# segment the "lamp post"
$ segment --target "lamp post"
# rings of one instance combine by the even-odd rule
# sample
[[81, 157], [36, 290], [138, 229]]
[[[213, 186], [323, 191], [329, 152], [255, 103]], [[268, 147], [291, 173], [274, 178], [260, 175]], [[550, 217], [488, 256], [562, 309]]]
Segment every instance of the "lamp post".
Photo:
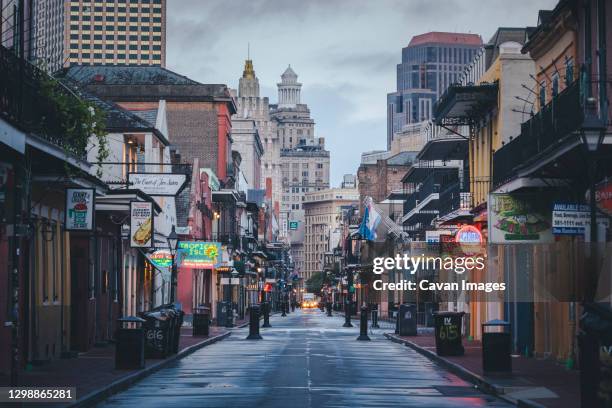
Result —
[[239, 273], [236, 269], [233, 269], [230, 274], [229, 283], [229, 300], [230, 306], [229, 311], [230, 315], [230, 319], [227, 319], [228, 323], [227, 327], [233, 327], [234, 323], [234, 312], [233, 291], [233, 285], [232, 280], [237, 277], [238, 277]]
[[173, 225], [170, 233], [167, 238], [168, 245], [171, 255], [172, 259], [171, 274], [171, 284], [170, 303], [174, 303], [176, 301], [177, 281], [177, 273], [176, 256], [176, 252], [179, 240], [175, 230], [175, 226]]
[[[597, 180], [598, 152], [604, 140], [606, 129], [606, 121], [597, 117], [594, 97], [589, 97], [586, 101], [585, 117], [581, 131], [581, 138], [588, 156], [589, 207], [590, 212], [589, 259], [583, 304], [585, 315], [592, 313], [596, 295], [598, 280], [597, 243], [598, 239], [597, 222], [597, 211], [595, 190]], [[599, 339], [589, 329], [581, 325], [581, 331], [579, 337], [581, 397], [581, 406], [597, 406], [597, 389], [599, 385]]]

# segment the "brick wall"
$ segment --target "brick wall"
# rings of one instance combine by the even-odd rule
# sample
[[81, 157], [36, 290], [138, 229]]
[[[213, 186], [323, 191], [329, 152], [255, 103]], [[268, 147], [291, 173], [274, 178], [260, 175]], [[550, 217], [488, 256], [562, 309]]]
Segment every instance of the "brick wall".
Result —
[[402, 179], [410, 167], [407, 165], [395, 165], [387, 166], [386, 160], [378, 160], [376, 164], [363, 164], [359, 167], [357, 176], [359, 182], [358, 186], [360, 197], [359, 203], [360, 207], [360, 214], [362, 210], [363, 201], [366, 196], [371, 196], [376, 203], [384, 200], [392, 191], [402, 190]]
[[217, 113], [212, 104], [200, 103], [168, 102], [167, 107], [168, 131], [170, 138], [170, 143], [178, 148], [182, 158], [187, 162], [192, 162], [195, 157], [199, 159], [200, 167], [209, 167], [217, 172], [219, 143], [218, 138], [218, 126]]

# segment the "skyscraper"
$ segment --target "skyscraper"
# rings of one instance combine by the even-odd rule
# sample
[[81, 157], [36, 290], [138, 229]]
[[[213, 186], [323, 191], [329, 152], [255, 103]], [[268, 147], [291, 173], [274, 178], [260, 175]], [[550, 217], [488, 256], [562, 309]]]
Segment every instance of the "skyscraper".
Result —
[[458, 82], [462, 71], [466, 65], [470, 63], [477, 52], [482, 46], [482, 38], [476, 34], [437, 32], [430, 32], [413, 37], [407, 47], [402, 48], [402, 62], [397, 65], [397, 91], [387, 95], [387, 148], [391, 150], [391, 144], [396, 133], [401, 131], [404, 126], [417, 123], [431, 119], [433, 105], [450, 84]]
[[[265, 187], [267, 177], [272, 180], [272, 202], [280, 201], [280, 178], [279, 149], [275, 129], [274, 122], [270, 120], [268, 97], [260, 97], [259, 86], [259, 81], [256, 76], [252, 59], [246, 59], [243, 74], [239, 81], [238, 93], [236, 97], [237, 112], [232, 118], [232, 135], [234, 139], [236, 148], [241, 153], [243, 160], [241, 167], [249, 168], [247, 174], [252, 174], [250, 188], [259, 189]], [[261, 148], [260, 160], [251, 161], [248, 157], [256, 157]], [[259, 167], [255, 169], [256, 161]]]
[[67, 0], [36, 0], [33, 4], [33, 15], [34, 25], [33, 36], [36, 46], [31, 58], [51, 72], [72, 65], [136, 65], [165, 66], [166, 32], [166, 0], [103, 0], [89, 1]]

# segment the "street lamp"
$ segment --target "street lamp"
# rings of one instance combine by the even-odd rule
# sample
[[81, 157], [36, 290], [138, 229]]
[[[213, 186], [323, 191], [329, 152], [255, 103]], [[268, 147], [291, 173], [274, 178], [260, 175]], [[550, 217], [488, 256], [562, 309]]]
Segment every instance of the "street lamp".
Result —
[[[585, 116], [581, 130], [581, 138], [588, 156], [589, 199], [590, 215], [590, 249], [586, 288], [583, 300], [583, 307], [586, 315], [592, 313], [596, 305], [595, 301], [598, 280], [597, 243], [598, 236], [597, 231], [597, 212], [595, 191], [597, 179], [598, 152], [604, 140], [606, 129], [606, 121], [597, 116], [595, 98], [589, 97], [586, 102]], [[588, 329], [583, 326], [578, 338], [580, 357], [580, 377], [582, 406], [593, 406], [595, 392], [593, 384], [598, 384], [599, 360], [599, 339]]]
[[[597, 239], [597, 211], [595, 190], [597, 179], [598, 151], [604, 140], [606, 128], [605, 123], [592, 112], [594, 109], [587, 110], [581, 131], [581, 138], [588, 155], [589, 171], [588, 170], [589, 184], [590, 229], [590, 253], [592, 265], [592, 269], [585, 298], [588, 302], [594, 300], [597, 282], [597, 274], [595, 258], [596, 254], [595, 251]], [[594, 104], [590, 97], [586, 105]]]
[[177, 281], [177, 273], [176, 256], [176, 252], [179, 240], [175, 230], [175, 226], [173, 225], [170, 233], [167, 238], [168, 245], [171, 255], [172, 259], [171, 282], [171, 302], [169, 303], [174, 303], [176, 299]]

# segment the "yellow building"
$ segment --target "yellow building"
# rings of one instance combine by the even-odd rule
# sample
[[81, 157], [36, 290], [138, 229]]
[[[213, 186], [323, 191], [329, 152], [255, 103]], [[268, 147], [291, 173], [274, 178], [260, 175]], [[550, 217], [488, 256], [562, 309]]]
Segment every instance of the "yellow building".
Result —
[[[464, 73], [461, 85], [451, 86], [436, 105], [436, 124], [453, 129], [468, 139], [468, 153], [469, 181], [472, 204], [473, 224], [480, 229], [486, 242], [488, 231], [487, 206], [492, 186], [493, 162], [493, 153], [521, 132], [521, 122], [528, 118], [531, 107], [529, 102], [531, 90], [527, 87], [536, 68], [530, 56], [521, 53], [526, 33], [525, 28], [499, 28]], [[469, 316], [469, 335], [478, 339], [481, 335], [481, 324], [489, 320], [504, 317], [504, 306], [502, 302], [488, 302], [473, 295], [464, 307]], [[484, 272], [488, 278], [502, 280], [503, 276], [498, 276], [503, 270], [503, 248], [499, 246], [500, 253], [496, 249], [488, 251], [488, 270]]]

